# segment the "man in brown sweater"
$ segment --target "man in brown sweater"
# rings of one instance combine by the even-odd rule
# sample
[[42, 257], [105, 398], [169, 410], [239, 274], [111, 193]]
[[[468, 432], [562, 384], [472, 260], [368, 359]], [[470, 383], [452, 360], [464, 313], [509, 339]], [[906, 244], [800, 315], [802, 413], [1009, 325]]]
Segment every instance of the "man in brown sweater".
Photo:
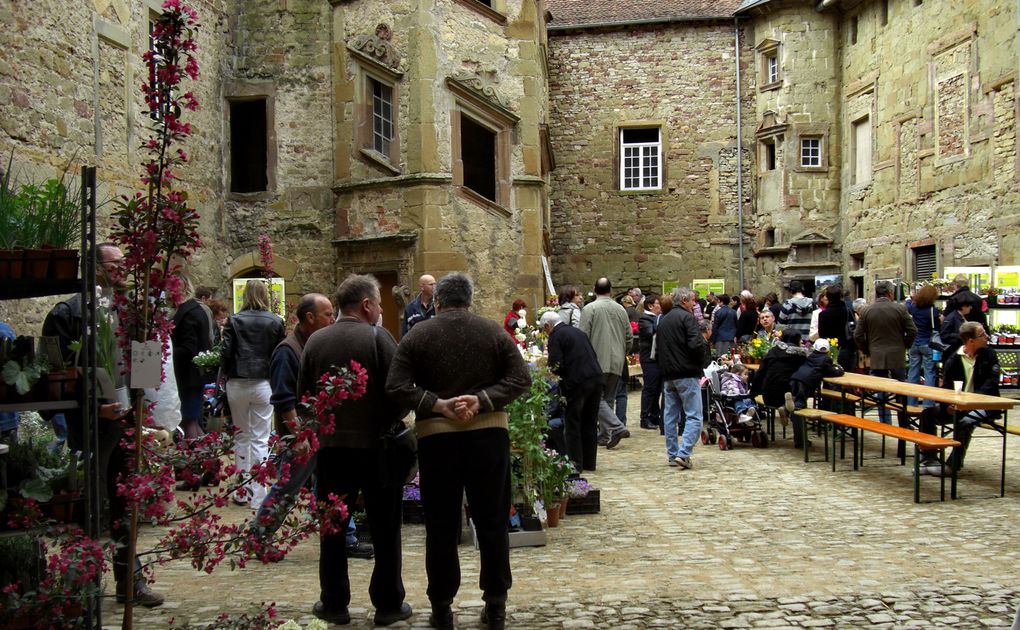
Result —
[[465, 491], [480, 549], [480, 585], [485, 603], [481, 620], [490, 630], [502, 630], [505, 626], [505, 602], [512, 581], [509, 557], [508, 522], [511, 505], [508, 418], [503, 408], [530, 388], [531, 378], [514, 340], [497, 323], [469, 312], [474, 288], [466, 274], [452, 273], [439, 280], [435, 294], [437, 317], [417, 324], [402, 340], [392, 361], [386, 391], [416, 412], [422, 501], [425, 514], [427, 591], [432, 607], [430, 626], [447, 630], [455, 625], [451, 606], [460, 584], [460, 569], [457, 551], [461, 498]]
[[[402, 484], [384, 477], [380, 458], [381, 435], [405, 416], [406, 410], [385, 392], [384, 386], [397, 343], [388, 331], [375, 325], [382, 313], [378, 280], [368, 275], [351, 275], [337, 288], [336, 301], [342, 316], [335, 323], [315, 332], [308, 338], [302, 354], [297, 392], [317, 392], [319, 377], [334, 366], [343, 367], [355, 359], [368, 373], [367, 391], [360, 399], [346, 401], [335, 409], [335, 432], [320, 437], [321, 447], [317, 454], [316, 475], [316, 498], [324, 501], [331, 493], [344, 498], [350, 510], [360, 490], [363, 494], [376, 557], [368, 594], [376, 609], [374, 625], [388, 625], [411, 617], [411, 606], [404, 601], [405, 591], [401, 575], [401, 514]], [[342, 527], [335, 535], [321, 536], [319, 569], [320, 599], [313, 608], [313, 615], [328, 622], [341, 625], [350, 623], [349, 605], [350, 593], [345, 537]]]

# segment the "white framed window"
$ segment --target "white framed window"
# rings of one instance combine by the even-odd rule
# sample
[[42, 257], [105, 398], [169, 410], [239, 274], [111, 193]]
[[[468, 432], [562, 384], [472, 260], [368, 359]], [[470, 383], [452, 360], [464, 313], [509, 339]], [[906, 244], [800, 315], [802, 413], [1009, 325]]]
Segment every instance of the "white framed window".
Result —
[[372, 148], [377, 152], [385, 156], [391, 156], [391, 145], [394, 138], [393, 99], [393, 88], [389, 85], [370, 77], [369, 81], [372, 89]]
[[774, 53], [766, 56], [766, 71], [767, 83], [771, 84], [778, 82], [780, 78], [779, 73], [779, 63], [777, 54]]
[[800, 157], [800, 165], [803, 167], [821, 167], [821, 138], [815, 137], [801, 138]]
[[620, 128], [620, 182], [621, 190], [656, 190], [662, 188], [662, 153], [661, 130], [657, 127], [645, 128]]

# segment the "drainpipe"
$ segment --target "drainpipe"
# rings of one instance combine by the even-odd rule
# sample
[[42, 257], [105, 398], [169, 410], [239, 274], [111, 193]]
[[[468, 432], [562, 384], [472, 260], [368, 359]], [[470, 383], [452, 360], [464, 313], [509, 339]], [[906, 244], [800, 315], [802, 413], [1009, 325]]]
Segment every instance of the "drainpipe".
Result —
[[[742, 102], [741, 85], [739, 20], [734, 19], [735, 35], [736, 103], [737, 149], [737, 176], [738, 198], [738, 279], [741, 291], [745, 288], [745, 277], [743, 243], [743, 197], [742, 164]], [[1017, 0], [1019, 6], [1020, 0]]]

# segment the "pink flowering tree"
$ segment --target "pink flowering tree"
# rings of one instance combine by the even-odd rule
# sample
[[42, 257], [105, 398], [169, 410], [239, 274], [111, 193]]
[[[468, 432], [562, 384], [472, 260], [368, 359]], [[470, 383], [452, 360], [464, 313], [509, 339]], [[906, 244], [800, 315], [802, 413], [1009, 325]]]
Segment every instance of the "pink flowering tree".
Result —
[[[276, 561], [297, 544], [318, 531], [333, 532], [342, 526], [347, 514], [338, 496], [321, 503], [305, 491], [296, 500], [269, 512], [278, 527], [267, 535], [252, 521], [226, 522], [220, 512], [236, 489], [255, 482], [268, 485], [289, 478], [289, 467], [278, 470], [273, 457], [249, 470], [237, 470], [232, 461], [233, 436], [214, 432], [171, 453], [156, 446], [142, 429], [151, 422], [151, 409], [136, 395], [132, 426], [127, 430], [134, 456], [130, 475], [118, 480], [118, 491], [131, 505], [129, 557], [138, 557], [146, 568], [177, 559], [188, 559], [195, 568], [210, 572], [227, 560], [231, 567], [241, 567], [253, 559], [264, 562]], [[163, 13], [152, 29], [153, 49], [142, 56], [149, 69], [149, 81], [141, 86], [152, 122], [148, 140], [142, 146], [146, 156], [141, 179], [145, 191], [120, 200], [113, 214], [116, 226], [112, 239], [124, 250], [127, 289], [116, 297], [121, 347], [127, 354], [132, 341], [159, 343], [166, 357], [172, 325], [171, 312], [182, 302], [182, 264], [202, 245], [198, 233], [199, 215], [180, 186], [179, 172], [189, 161], [183, 146], [193, 130], [183, 116], [199, 107], [194, 94], [181, 88], [184, 81], [198, 78], [195, 35], [199, 26], [196, 11], [179, 0], [164, 0]], [[333, 431], [332, 409], [346, 399], [359, 397], [365, 392], [366, 372], [355, 363], [322, 376], [318, 391], [304, 396], [305, 413], [293, 428], [294, 440], [275, 440], [272, 446], [282, 461], [305, 461], [318, 447], [317, 436]], [[141, 519], [166, 530], [151, 550], [138, 551], [138, 525]], [[180, 496], [174, 493], [175, 467], [186, 481], [211, 480], [211, 486]], [[129, 579], [123, 627], [132, 628], [134, 581]], [[259, 243], [266, 268], [272, 269], [272, 248], [267, 237]]]

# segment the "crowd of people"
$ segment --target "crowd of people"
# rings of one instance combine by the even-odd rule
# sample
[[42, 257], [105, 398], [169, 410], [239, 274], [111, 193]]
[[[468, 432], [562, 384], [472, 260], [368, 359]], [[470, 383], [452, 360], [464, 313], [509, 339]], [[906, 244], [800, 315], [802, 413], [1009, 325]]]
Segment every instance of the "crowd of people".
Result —
[[[371, 527], [372, 544], [359, 543], [350, 518], [338, 534], [322, 534], [319, 561], [320, 592], [313, 615], [335, 624], [350, 623], [348, 557], [375, 558], [369, 590], [376, 625], [388, 625], [412, 616], [401, 577], [401, 484], [383, 471], [381, 436], [414, 414], [426, 535], [426, 566], [431, 628], [454, 628], [452, 605], [461, 583], [457, 546], [462, 496], [466, 494], [481, 552], [482, 623], [495, 630], [505, 627], [507, 594], [511, 586], [507, 509], [511, 501], [507, 405], [530, 388], [531, 376], [520, 349], [520, 331], [528, 325], [527, 303], [516, 299], [500, 324], [471, 312], [474, 287], [469, 276], [454, 272], [439, 279], [422, 274], [417, 295], [402, 311], [400, 343], [383, 327], [380, 285], [372, 275], [349, 275], [332, 296], [310, 292], [299, 299], [291, 332], [272, 310], [268, 286], [256, 278], [246, 283], [241, 309], [232, 316], [209, 288], [198, 286], [176, 312], [170, 348], [183, 440], [197, 440], [204, 433], [203, 406], [209, 374], [193, 362], [196, 355], [217, 347], [222, 358], [216, 379], [226, 392], [235, 429], [235, 464], [244, 472], [270, 457], [270, 433], [287, 434], [294, 426], [302, 393], [315, 393], [331, 367], [356, 361], [369, 373], [367, 394], [335, 409], [336, 429], [307, 463], [291, 467], [291, 477], [270, 488], [253, 481], [232, 498], [257, 515], [251, 535], [268, 536], [276, 526], [271, 506], [291, 500], [301, 486], [313, 480], [317, 498], [339, 495], [351, 504], [361, 494]], [[801, 448], [806, 437], [795, 417], [825, 378], [853, 370], [935, 386], [938, 352], [944, 359], [945, 386], [998, 395], [998, 360], [987, 346], [982, 299], [970, 291], [963, 276], [942, 313], [934, 306], [939, 292], [926, 284], [901, 303], [891, 282], [877, 282], [873, 301], [850, 300], [839, 285], [826, 286], [816, 299], [806, 296], [799, 280], [788, 283], [788, 297], [700, 293], [684, 286], [662, 295], [631, 287], [616, 300], [609, 277], [596, 280], [590, 301], [572, 284], [561, 287], [557, 308], [543, 313], [537, 323], [547, 335], [548, 365], [558, 377], [563, 406], [563, 449], [577, 476], [596, 469], [598, 448], [615, 449], [628, 437], [627, 408], [630, 356], [641, 366], [640, 427], [662, 433], [667, 466], [682, 470], [693, 469], [692, 454], [704, 421], [702, 390], [705, 369], [713, 359], [730, 364], [722, 388], [742, 395], [759, 396], [794, 426], [794, 447]], [[142, 580], [136, 559], [126, 557], [126, 503], [116, 492], [116, 478], [128, 469], [128, 455], [121, 442], [131, 410], [107, 400], [100, 407], [100, 472], [110, 506], [109, 521], [117, 550], [113, 564], [119, 602], [133, 579], [135, 603], [158, 607], [164, 598]], [[42, 328], [68, 349], [82, 327], [77, 296], [55, 305]], [[123, 253], [113, 244], [100, 244], [96, 283], [107, 296], [124, 289]], [[965, 417], [949, 466], [961, 467], [973, 427], [994, 417], [988, 412], [973, 412]], [[772, 347], [751, 373], [738, 359], [741, 345], [757, 338], [768, 339]], [[933, 431], [953, 410], [926, 401], [922, 429]], [[81, 417], [67, 417], [69, 445], [81, 447]], [[930, 474], [944, 474], [938, 462], [924, 462]], [[752, 403], [738, 409], [743, 419], [756, 412]], [[839, 346], [835, 362], [830, 356], [830, 343]], [[124, 382], [127, 368], [123, 366], [114, 377]], [[177, 489], [196, 490], [192, 480]]]

